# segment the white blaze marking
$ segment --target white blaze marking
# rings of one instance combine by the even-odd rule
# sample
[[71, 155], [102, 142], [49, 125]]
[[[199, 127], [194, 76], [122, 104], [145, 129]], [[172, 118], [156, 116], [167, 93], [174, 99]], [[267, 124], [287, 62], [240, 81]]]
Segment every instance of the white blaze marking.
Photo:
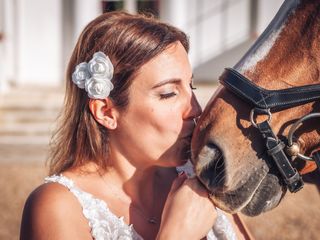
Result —
[[257, 63], [265, 58], [274, 44], [278, 37], [284, 26], [283, 24], [277, 31], [273, 31], [269, 36], [267, 40], [263, 42], [259, 48], [241, 64], [239, 68], [239, 72], [243, 74], [244, 72], [249, 71], [253, 71]]

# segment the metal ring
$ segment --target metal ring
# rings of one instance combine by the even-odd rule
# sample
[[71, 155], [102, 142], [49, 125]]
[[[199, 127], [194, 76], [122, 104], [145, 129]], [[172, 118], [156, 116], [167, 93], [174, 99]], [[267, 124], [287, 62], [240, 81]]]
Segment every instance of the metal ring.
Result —
[[[293, 136], [294, 132], [298, 129], [299, 125], [306, 120], [313, 118], [320, 117], [320, 113], [310, 113], [301, 118], [296, 122], [293, 124], [289, 131], [288, 136], [288, 145], [290, 148], [293, 144]], [[314, 161], [314, 159], [310, 157], [308, 157], [300, 153], [298, 153], [297, 156], [298, 157], [301, 159], [309, 161]]]
[[252, 125], [256, 128], [258, 128], [258, 127], [254, 119], [255, 111], [259, 112], [259, 113], [264, 115], [268, 115], [268, 119], [267, 122], [270, 123], [272, 118], [272, 113], [271, 115], [270, 109], [269, 109], [253, 108], [250, 113], [250, 120]]

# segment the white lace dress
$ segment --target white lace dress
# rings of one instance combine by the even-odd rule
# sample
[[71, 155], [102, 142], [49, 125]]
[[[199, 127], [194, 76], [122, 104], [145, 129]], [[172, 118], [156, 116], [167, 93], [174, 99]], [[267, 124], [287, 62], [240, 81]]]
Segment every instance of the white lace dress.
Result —
[[[91, 228], [92, 237], [96, 240], [144, 240], [135, 230], [132, 224], [128, 225], [124, 222], [123, 217], [118, 217], [112, 213], [105, 202], [82, 190], [77, 187], [72, 180], [62, 175], [53, 175], [45, 178], [45, 183], [53, 182], [58, 183], [68, 188], [71, 193], [73, 193], [80, 203], [82, 207], [83, 214], [88, 221], [88, 223]], [[237, 238], [231, 224], [227, 218], [222, 212], [221, 210], [217, 209], [218, 216], [214, 226], [207, 235], [208, 240], [222, 239], [233, 240]], [[183, 170], [190, 176], [193, 172], [183, 167], [178, 167], [177, 171]]]

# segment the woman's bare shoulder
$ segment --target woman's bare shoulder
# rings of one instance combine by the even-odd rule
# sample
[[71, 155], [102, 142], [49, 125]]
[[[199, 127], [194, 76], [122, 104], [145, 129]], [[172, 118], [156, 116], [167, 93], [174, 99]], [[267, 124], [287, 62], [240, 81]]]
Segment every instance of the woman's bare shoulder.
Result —
[[88, 234], [88, 239], [91, 238], [90, 229], [88, 223], [82, 214], [82, 209], [80, 204], [73, 194], [65, 187], [57, 183], [45, 183], [36, 188], [29, 196], [25, 204], [22, 218], [20, 239], [49, 239], [47, 238], [54, 239], [75, 238], [79, 237], [79, 233], [81, 232], [80, 238], [82, 238]]
[[71, 195], [67, 187], [64, 186], [58, 183], [51, 182], [49, 183], [45, 183], [39, 186], [31, 192], [31, 193], [28, 198], [29, 201], [51, 201], [52, 199], [52, 197], [62, 197], [60, 196], [67, 197], [68, 199], [69, 195]]

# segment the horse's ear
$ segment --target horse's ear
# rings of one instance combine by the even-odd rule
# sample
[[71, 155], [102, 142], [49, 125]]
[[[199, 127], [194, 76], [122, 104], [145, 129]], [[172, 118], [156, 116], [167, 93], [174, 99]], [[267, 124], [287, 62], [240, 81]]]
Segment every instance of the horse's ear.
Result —
[[89, 108], [96, 121], [108, 129], [112, 130], [116, 128], [117, 126], [118, 111], [117, 110], [112, 102], [109, 98], [105, 98], [107, 99], [90, 99], [89, 104]]

